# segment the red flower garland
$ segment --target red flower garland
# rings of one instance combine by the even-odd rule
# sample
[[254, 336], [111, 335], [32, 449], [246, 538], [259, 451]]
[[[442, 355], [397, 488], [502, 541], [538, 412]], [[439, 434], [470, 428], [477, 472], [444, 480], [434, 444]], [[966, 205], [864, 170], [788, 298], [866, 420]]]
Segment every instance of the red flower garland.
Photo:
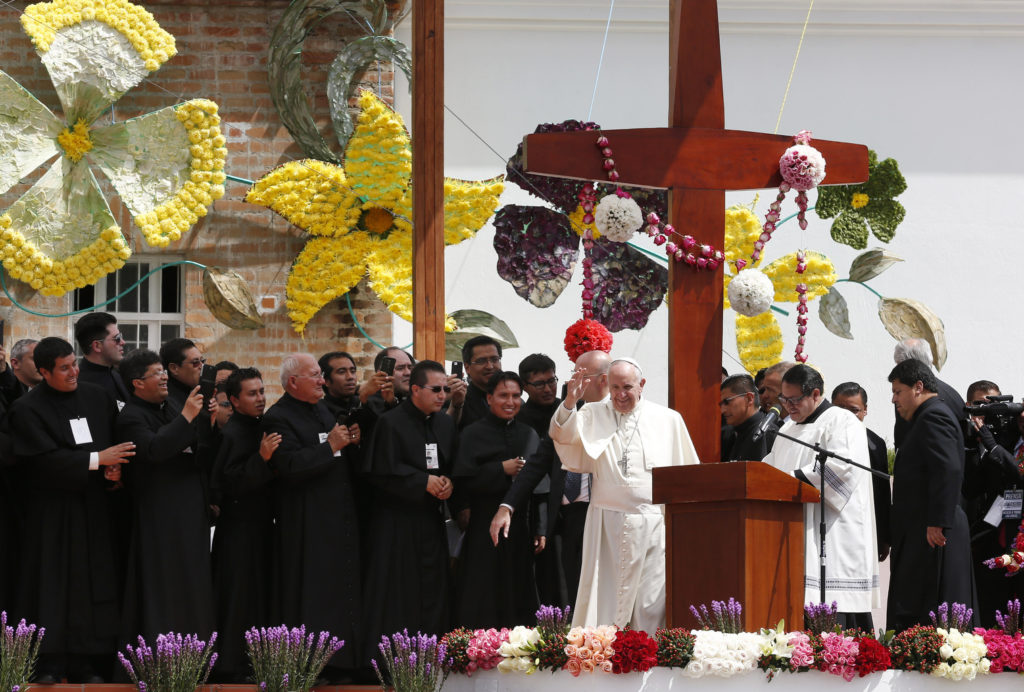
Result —
[[580, 319], [567, 329], [564, 341], [565, 350], [571, 361], [575, 363], [578, 357], [583, 354], [595, 350], [599, 350], [609, 353], [612, 347], [613, 339], [611, 332], [601, 323], [591, 319]]
[[658, 663], [658, 645], [645, 631], [628, 629], [617, 632], [612, 646], [615, 652], [611, 659], [613, 666], [613, 674], [648, 671]]
[[870, 673], [888, 670], [891, 666], [891, 657], [888, 649], [874, 638], [865, 636], [856, 638], [859, 648], [855, 663], [855, 667], [859, 677], [863, 677]]

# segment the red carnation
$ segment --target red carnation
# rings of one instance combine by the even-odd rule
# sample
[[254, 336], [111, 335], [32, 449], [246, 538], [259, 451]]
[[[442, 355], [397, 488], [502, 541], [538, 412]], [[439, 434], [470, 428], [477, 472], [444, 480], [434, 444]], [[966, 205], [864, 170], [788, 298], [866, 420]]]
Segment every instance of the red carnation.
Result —
[[615, 639], [612, 645], [615, 654], [611, 657], [614, 673], [645, 672], [657, 665], [657, 643], [644, 631], [627, 629], [616, 633]]
[[613, 341], [612, 333], [601, 323], [591, 319], [581, 319], [567, 329], [564, 341], [565, 349], [571, 361], [575, 363], [579, 356], [590, 351], [598, 350], [610, 353]]

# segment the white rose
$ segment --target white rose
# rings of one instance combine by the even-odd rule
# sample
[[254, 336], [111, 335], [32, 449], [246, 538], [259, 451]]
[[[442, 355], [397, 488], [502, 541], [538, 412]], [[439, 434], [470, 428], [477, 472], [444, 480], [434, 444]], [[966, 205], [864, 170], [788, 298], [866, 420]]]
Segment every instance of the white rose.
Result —
[[931, 675], [938, 677], [948, 677], [949, 673], [949, 664], [942, 662], [932, 671]]
[[966, 680], [974, 680], [977, 674], [978, 669], [976, 665], [966, 664], [965, 667], [965, 674], [964, 676]]
[[694, 657], [689, 662], [684, 670], [688, 675], [696, 678], [704, 675], [706, 671], [706, 666], [704, 662]]
[[940, 648], [939, 652], [939, 656], [941, 660], [945, 661], [953, 656], [953, 649], [951, 645], [947, 644], [943, 644]]
[[963, 662], [967, 660], [968, 654], [966, 647], [960, 647], [953, 650], [952, 657], [958, 662]]
[[514, 672], [516, 668], [516, 663], [515, 665], [516, 657], [508, 657], [502, 659], [497, 666], [498, 670], [503, 673], [507, 673]]
[[967, 671], [967, 667], [963, 662], [958, 662], [949, 667], [949, 677], [952, 679], [957, 681], [962, 680]]
[[980, 673], [984, 674], [988, 674], [990, 671], [990, 666], [991, 664], [989, 658], [982, 658], [979, 663], [978, 668]]

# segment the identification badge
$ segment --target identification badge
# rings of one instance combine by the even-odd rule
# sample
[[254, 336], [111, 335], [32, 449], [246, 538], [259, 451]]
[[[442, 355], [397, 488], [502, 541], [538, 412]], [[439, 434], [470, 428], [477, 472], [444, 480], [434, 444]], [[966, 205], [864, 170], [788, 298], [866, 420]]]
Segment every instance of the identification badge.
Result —
[[997, 496], [983, 519], [984, 522], [994, 527], [999, 527], [1002, 521], [1003, 514], [1002, 514], [1005, 502], [1002, 496]]
[[1024, 490], [1016, 489], [1011, 490], [1006, 490], [1003, 494], [1004, 504], [1001, 516], [1005, 519], [1020, 519], [1022, 512], [1022, 505], [1024, 505]]
[[[322, 443], [327, 442], [328, 438], [328, 433], [322, 432], [318, 434], [319, 442]], [[333, 451], [333, 456], [337, 457], [341, 457], [341, 450]]]
[[426, 466], [428, 470], [434, 470], [439, 469], [439, 460], [437, 448], [437, 443], [429, 443], [425, 445], [425, 450]]
[[69, 420], [74, 439], [76, 445], [88, 444], [93, 442], [87, 419], [83, 417]]

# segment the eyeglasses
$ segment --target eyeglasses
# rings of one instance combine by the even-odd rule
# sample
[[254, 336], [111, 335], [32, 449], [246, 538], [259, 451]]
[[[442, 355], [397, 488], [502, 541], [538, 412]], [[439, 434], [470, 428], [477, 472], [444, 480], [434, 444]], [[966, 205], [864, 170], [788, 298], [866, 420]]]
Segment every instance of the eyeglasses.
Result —
[[494, 365], [500, 364], [501, 360], [500, 356], [491, 356], [493, 357], [488, 357], [476, 359], [477, 360], [470, 361], [469, 365], [480, 366], [484, 366], [489, 364]]
[[151, 377], [162, 377], [168, 374], [166, 370], [161, 369], [152, 373], [147, 374], [135, 379], [144, 380]]
[[315, 374], [298, 374], [292, 375], [295, 377], [301, 377], [308, 378], [316, 380], [325, 380], [323, 374], [319, 372]]
[[446, 393], [451, 393], [451, 387], [447, 386], [436, 385], [434, 386], [424, 386], [423, 389], [428, 390], [436, 394], [441, 392], [442, 390]]
[[101, 339], [93, 340], [102, 342], [104, 341], [111, 340], [115, 343], [125, 343], [125, 340], [122, 334], [118, 333], [113, 335], [109, 335]]
[[188, 360], [184, 363], [195, 367], [199, 367], [207, 362], [207, 359], [204, 357]]
[[224, 401], [226, 402], [218, 402], [218, 406], [222, 408], [232, 408], [232, 404], [230, 402]]
[[803, 394], [797, 397], [792, 397], [778, 396], [778, 400], [785, 405], [793, 406], [808, 396], [807, 394]]
[[720, 406], [724, 406], [728, 404], [732, 400], [737, 398], [745, 396], [745, 393], [741, 393], [722, 399], [720, 402]]
[[526, 382], [527, 385], [533, 387], [538, 388], [553, 387], [557, 385], [558, 381], [558, 377], [552, 377], [545, 380], [539, 380], [531, 382]]

